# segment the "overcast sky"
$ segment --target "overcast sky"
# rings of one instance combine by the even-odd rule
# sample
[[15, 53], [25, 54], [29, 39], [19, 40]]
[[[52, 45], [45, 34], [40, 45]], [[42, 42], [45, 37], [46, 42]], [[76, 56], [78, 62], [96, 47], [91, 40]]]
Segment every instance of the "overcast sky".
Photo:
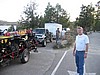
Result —
[[87, 5], [91, 3], [95, 5], [99, 0], [0, 0], [0, 20], [8, 21], [12, 22], [17, 21], [20, 19], [20, 14], [21, 16], [24, 9], [24, 5], [25, 6], [29, 3], [31, 2], [29, 1], [35, 1], [37, 4], [38, 5], [37, 10], [39, 14], [44, 14], [44, 11], [49, 1], [54, 7], [58, 2], [62, 7], [63, 8], [67, 11], [67, 13], [71, 14], [70, 15], [70, 20], [73, 21], [74, 21], [77, 16], [78, 18], [80, 11], [80, 6], [81, 8], [82, 4]]

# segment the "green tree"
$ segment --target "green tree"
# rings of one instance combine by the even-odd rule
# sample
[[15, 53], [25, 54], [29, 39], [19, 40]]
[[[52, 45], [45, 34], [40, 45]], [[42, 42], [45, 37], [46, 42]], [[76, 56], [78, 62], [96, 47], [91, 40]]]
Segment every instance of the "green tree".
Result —
[[14, 31], [15, 31], [15, 29], [13, 25], [11, 25], [8, 29], [9, 32]]
[[95, 30], [100, 31], [100, 1], [98, 1], [96, 5], [97, 9], [96, 14], [96, 16], [95, 23], [96, 21], [95, 26]]
[[26, 17], [20, 17], [22, 18], [19, 22], [21, 26], [22, 24], [22, 28], [35, 28], [37, 26], [37, 22], [38, 16], [36, 16], [37, 14], [35, 11], [37, 6], [36, 3], [32, 2], [29, 4], [28, 3], [26, 7], [24, 7], [24, 11], [23, 12], [25, 16]]
[[45, 22], [47, 22], [51, 23], [51, 22], [55, 23], [59, 23], [63, 25], [63, 27], [68, 27], [70, 24], [69, 18], [70, 18], [66, 11], [61, 7], [62, 6], [57, 3], [55, 7], [53, 7], [49, 2], [45, 11], [45, 15], [44, 16]]
[[66, 11], [62, 8], [61, 9], [61, 5], [57, 4], [56, 5], [55, 9], [56, 11], [56, 22], [62, 24], [64, 28], [65, 27], [68, 27], [70, 24], [69, 18], [70, 18]]
[[60, 7], [62, 6], [57, 3], [55, 7], [55, 12], [56, 22], [59, 23], [60, 19], [58, 18], [62, 16], [59, 14], [61, 14], [63, 9]]
[[48, 23], [55, 22], [55, 8], [49, 3], [51, 2], [49, 2], [46, 9], [45, 10], [44, 19], [45, 17], [45, 22], [50, 22]]
[[43, 16], [40, 16], [39, 19], [39, 27], [42, 27], [43, 29], [45, 22], [45, 20]]
[[83, 27], [85, 30], [85, 31], [89, 31], [89, 30], [93, 29], [93, 27], [95, 23], [94, 16], [94, 12], [95, 10], [93, 6], [92, 5], [91, 3], [90, 5], [86, 6], [82, 5], [81, 10], [79, 17], [79, 18], [76, 19], [76, 24]]
[[62, 8], [61, 9], [61, 5], [57, 4], [56, 5], [54, 8], [49, 2], [45, 10], [45, 12], [44, 16], [40, 15], [36, 15], [38, 14], [35, 12], [37, 6], [36, 3], [32, 2], [26, 6], [23, 12], [25, 16], [26, 17], [21, 17], [21, 21], [20, 19], [19, 24], [20, 24], [19, 29], [23, 28], [21, 29], [23, 29], [40, 27], [44, 27], [44, 24], [47, 23], [53, 23], [51, 22], [55, 23], [59, 23], [63, 25], [63, 27], [68, 27], [70, 24], [69, 18], [70, 18], [66, 11]]

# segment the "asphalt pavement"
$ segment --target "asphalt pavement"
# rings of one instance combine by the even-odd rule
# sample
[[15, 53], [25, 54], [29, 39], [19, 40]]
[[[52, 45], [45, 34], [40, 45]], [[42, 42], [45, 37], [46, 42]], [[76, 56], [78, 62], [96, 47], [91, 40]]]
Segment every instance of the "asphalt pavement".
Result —
[[[38, 47], [39, 52], [37, 53], [31, 52], [31, 54], [29, 62], [25, 64], [21, 64], [19, 60], [15, 60], [11, 62], [9, 66], [4, 67], [0, 68], [0, 75], [75, 75], [76, 71], [75, 61], [74, 60], [74, 56], [72, 54], [72, 49], [74, 48], [67, 49], [69, 48], [54, 50], [52, 48], [55, 43], [54, 41], [53, 43], [49, 43], [48, 42], [47, 47]], [[88, 57], [89, 58], [85, 59], [85, 73], [87, 73], [89, 75], [100, 75], [100, 33], [96, 32], [94, 33], [93, 33], [89, 35], [90, 41], [90, 45], [89, 50]]]
[[[88, 58], [86, 59], [85, 60], [85, 67], [84, 65], [85, 69], [84, 67], [85, 73], [85, 75], [100, 75], [100, 33], [96, 32], [94, 33], [93, 33], [89, 35], [88, 35], [90, 39], [90, 43], [89, 48]], [[51, 68], [44, 74], [47, 75], [76, 75], [76, 69], [74, 55], [73, 57], [72, 52], [73, 48], [69, 49], [63, 59], [59, 65], [59, 63], [64, 54], [64, 53], [61, 55], [62, 57], [61, 56], [58, 62], [55, 67], [54, 66], [55, 65], [51, 66]], [[58, 58], [56, 55], [55, 60], [56, 62], [57, 57]], [[55, 64], [55, 62], [53, 62], [53, 64]], [[53, 70], [52, 67], [54, 67]], [[56, 68], [56, 72], [55, 70]]]

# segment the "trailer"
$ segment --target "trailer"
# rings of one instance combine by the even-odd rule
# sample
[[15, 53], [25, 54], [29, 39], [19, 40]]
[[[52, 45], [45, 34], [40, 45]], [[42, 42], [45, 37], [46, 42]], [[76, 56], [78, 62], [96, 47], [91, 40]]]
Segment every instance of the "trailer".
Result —
[[53, 39], [57, 38], [56, 37], [56, 31], [58, 27], [61, 33], [62, 29], [62, 25], [57, 23], [45, 23], [45, 29], [48, 29], [50, 33], [51, 32], [53, 35]]

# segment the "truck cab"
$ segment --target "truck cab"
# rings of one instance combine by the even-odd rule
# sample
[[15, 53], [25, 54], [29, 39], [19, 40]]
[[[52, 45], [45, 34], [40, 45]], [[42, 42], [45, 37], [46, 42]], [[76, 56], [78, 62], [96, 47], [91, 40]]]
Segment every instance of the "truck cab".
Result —
[[37, 28], [32, 31], [35, 32], [35, 34], [40, 45], [41, 43], [43, 47], [44, 45], [44, 48], [47, 44], [48, 39], [51, 43], [52, 41], [52, 36], [48, 29], [42, 28]]

